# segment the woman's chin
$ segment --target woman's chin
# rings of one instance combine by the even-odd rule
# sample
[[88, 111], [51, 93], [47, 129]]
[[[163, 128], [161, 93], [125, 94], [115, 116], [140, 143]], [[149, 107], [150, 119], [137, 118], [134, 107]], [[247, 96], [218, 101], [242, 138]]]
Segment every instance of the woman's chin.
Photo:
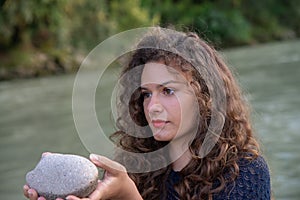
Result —
[[173, 139], [171, 135], [171, 134], [168, 133], [162, 130], [155, 132], [155, 134], [153, 136], [156, 141], [171, 141]]

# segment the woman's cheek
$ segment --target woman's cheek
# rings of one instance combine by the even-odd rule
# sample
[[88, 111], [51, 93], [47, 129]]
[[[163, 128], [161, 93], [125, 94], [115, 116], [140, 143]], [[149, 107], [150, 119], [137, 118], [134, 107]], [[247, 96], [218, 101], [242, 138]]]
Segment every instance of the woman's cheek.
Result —
[[167, 100], [167, 104], [166, 108], [167, 107], [169, 112], [172, 113], [177, 114], [175, 115], [180, 115], [181, 113], [181, 111], [182, 107], [180, 102], [177, 97], [175, 97], [171, 98], [168, 102]]

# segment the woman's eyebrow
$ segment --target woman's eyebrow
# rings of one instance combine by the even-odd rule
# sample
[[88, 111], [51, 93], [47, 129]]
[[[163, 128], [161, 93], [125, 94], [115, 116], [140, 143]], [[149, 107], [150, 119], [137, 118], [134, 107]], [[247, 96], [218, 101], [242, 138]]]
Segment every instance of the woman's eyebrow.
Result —
[[[182, 81], [170, 80], [165, 82], [164, 82], [160, 84], [158, 84], [157, 88], [163, 87], [169, 84], [173, 84], [171, 83], [176, 84], [182, 84], [187, 85], [187, 82]], [[144, 90], [148, 90], [148, 88], [144, 86], [140, 86], [140, 89]]]
[[171, 81], [167, 81], [161, 84], [160, 85], [160, 86], [164, 86], [170, 84], [170, 83], [179, 84], [185, 84], [186, 86], [187, 83], [183, 81], [169, 80]]

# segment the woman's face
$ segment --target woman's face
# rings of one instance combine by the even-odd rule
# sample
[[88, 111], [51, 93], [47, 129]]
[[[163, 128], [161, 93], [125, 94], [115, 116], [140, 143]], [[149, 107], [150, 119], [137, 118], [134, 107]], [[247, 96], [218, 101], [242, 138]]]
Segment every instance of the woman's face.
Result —
[[144, 67], [141, 78], [141, 89], [144, 100], [143, 105], [145, 115], [154, 137], [158, 141], [169, 141], [180, 138], [187, 135], [194, 135], [197, 129], [199, 120], [198, 117], [199, 111], [197, 101], [192, 88], [184, 76], [173, 68], [158, 62], [148, 62]]

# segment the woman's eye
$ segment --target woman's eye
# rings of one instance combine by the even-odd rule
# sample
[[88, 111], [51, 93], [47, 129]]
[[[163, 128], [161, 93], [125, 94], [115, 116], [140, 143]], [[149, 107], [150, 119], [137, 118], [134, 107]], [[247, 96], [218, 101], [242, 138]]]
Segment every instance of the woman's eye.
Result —
[[142, 96], [144, 100], [145, 99], [151, 97], [151, 93], [149, 92], [142, 92]]
[[172, 89], [170, 88], [164, 88], [163, 90], [163, 94], [168, 95], [172, 95], [176, 92]]

